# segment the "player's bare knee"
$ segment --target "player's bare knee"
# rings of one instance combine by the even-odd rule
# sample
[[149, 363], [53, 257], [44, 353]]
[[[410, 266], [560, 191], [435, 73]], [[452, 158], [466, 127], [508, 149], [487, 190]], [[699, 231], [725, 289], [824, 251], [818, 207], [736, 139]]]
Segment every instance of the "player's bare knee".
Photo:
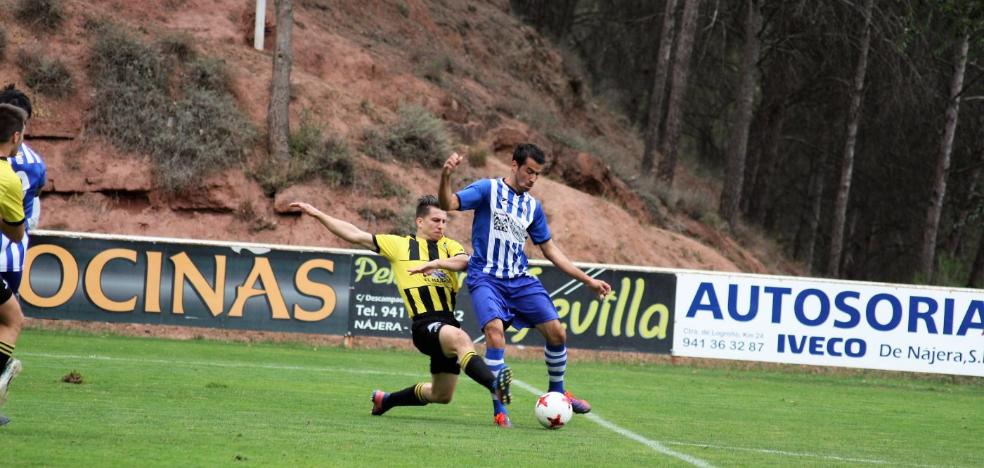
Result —
[[566, 343], [566, 330], [558, 323], [546, 327], [545, 330], [544, 337], [547, 343], [552, 346], [558, 346]]
[[498, 348], [504, 347], [505, 343], [504, 332], [501, 325], [494, 325], [491, 323], [486, 325], [484, 331], [487, 343], [490, 346]]
[[430, 403], [441, 404], [448, 404], [452, 401], [453, 393], [436, 393], [432, 395], [434, 400]]
[[18, 304], [12, 298], [6, 303], [0, 305], [0, 324], [7, 328], [14, 329], [19, 332], [22, 328], [24, 320], [24, 316]]
[[444, 326], [441, 330], [441, 336], [442, 348], [445, 353], [449, 357], [453, 355], [462, 356], [469, 351], [473, 351], [473, 346], [470, 338], [466, 332], [456, 327]]

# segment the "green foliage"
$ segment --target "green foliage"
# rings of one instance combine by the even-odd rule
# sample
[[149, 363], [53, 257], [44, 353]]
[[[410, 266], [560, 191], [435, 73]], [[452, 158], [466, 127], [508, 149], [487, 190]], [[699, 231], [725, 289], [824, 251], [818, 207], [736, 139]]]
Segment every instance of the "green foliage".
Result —
[[678, 190], [677, 208], [695, 220], [701, 220], [710, 215], [716, 216], [715, 208], [716, 204], [705, 191], [696, 189], [688, 190]]
[[286, 187], [311, 180], [316, 177], [333, 186], [350, 186], [354, 183], [356, 167], [350, 148], [345, 140], [335, 135], [324, 136], [324, 126], [315, 120], [309, 111], [302, 112], [298, 130], [290, 135], [289, 141], [290, 159], [287, 164], [273, 159], [266, 161], [254, 175], [261, 185], [267, 195], [272, 195]]
[[[665, 184], [659, 184], [654, 191], [657, 198], [666, 207], [675, 212], [683, 213], [695, 220], [699, 220], [713, 227], [719, 228], [722, 222], [715, 211], [716, 203], [706, 191], [695, 189], [685, 189], [674, 187], [670, 187]], [[647, 204], [658, 205], [657, 201], [646, 198]], [[654, 206], [650, 206], [651, 211], [660, 211]]]
[[443, 121], [437, 118], [426, 109], [416, 105], [404, 105], [399, 108], [397, 121], [387, 128], [386, 147], [394, 157], [405, 162], [416, 162], [430, 168], [440, 168], [451, 151], [451, 140]]
[[454, 59], [449, 55], [445, 53], [429, 53], [424, 54], [417, 58], [418, 63], [416, 70], [417, 75], [422, 77], [438, 85], [444, 85], [446, 80], [444, 74], [454, 74], [457, 65]]
[[409, 197], [409, 192], [402, 186], [395, 182], [383, 172], [369, 168], [361, 168], [358, 172], [356, 188], [370, 196], [382, 198], [393, 198], [404, 199]]
[[46, 57], [39, 51], [35, 49], [28, 50], [23, 49], [18, 52], [17, 62], [24, 74], [24, 80], [26, 85], [41, 94], [59, 98], [70, 95], [74, 90], [74, 79], [65, 64], [59, 59]]
[[473, 147], [468, 149], [467, 158], [468, 164], [473, 167], [484, 167], [486, 164], [490, 153], [488, 149], [483, 147]]
[[68, 16], [64, 4], [63, 0], [17, 0], [17, 4], [14, 9], [14, 13], [17, 20], [33, 27], [39, 27], [44, 30], [50, 32], [54, 31], [65, 22]]
[[193, 60], [197, 54], [194, 45], [194, 40], [192, 36], [186, 33], [180, 33], [178, 34], [170, 34], [165, 36], [158, 41], [158, 46], [164, 54], [172, 56], [180, 62], [185, 62]]
[[153, 159], [158, 167], [158, 175], [165, 189], [177, 191], [197, 186], [203, 174], [239, 161], [247, 144], [253, 140], [254, 134], [250, 123], [238, 110], [231, 96], [197, 88], [186, 89], [184, 98], [171, 105], [169, 121], [151, 139], [154, 148]]
[[208, 57], [203, 57], [195, 60], [188, 65], [186, 72], [187, 79], [193, 87], [218, 93], [227, 94], [232, 94], [233, 90], [233, 81], [226, 64], [224, 60]]
[[934, 281], [931, 282], [935, 285], [954, 287], [966, 287], [974, 259], [973, 256], [957, 257], [952, 256], [947, 253], [940, 253], [937, 257], [937, 264]]
[[416, 207], [409, 204], [404, 203], [397, 217], [393, 222], [394, 224], [390, 232], [397, 235], [408, 236], [415, 235], [417, 231], [416, 218]]
[[222, 71], [221, 62], [206, 58], [198, 59], [191, 64], [169, 63], [164, 53], [140, 40], [124, 29], [110, 24], [93, 22], [87, 25], [94, 37], [90, 54], [89, 75], [95, 91], [87, 122], [90, 130], [113, 140], [116, 145], [126, 150], [149, 154], [155, 166], [155, 179], [164, 191], [175, 192], [197, 188], [201, 180], [210, 174], [241, 161], [245, 151], [250, 148], [257, 135], [250, 121], [237, 107], [234, 99], [228, 90], [228, 77]]
[[410, 13], [409, 9], [406, 3], [402, 1], [398, 1], [396, 5], [399, 12], [404, 18], [408, 18]]
[[363, 132], [360, 144], [360, 150], [365, 154], [377, 160], [384, 161], [389, 159], [393, 156], [389, 152], [386, 139], [378, 129], [374, 128], [368, 128]]

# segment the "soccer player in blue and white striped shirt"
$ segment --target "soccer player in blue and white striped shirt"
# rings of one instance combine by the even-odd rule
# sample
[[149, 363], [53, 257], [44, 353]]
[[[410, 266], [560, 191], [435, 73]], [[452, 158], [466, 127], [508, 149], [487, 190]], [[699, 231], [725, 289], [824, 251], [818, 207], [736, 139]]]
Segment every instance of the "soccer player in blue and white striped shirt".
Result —
[[[505, 328], [511, 325], [517, 329], [534, 327], [545, 337], [544, 357], [549, 377], [549, 391], [567, 394], [576, 413], [588, 413], [592, 407], [585, 401], [576, 398], [564, 389], [567, 355], [566, 334], [551, 299], [539, 280], [528, 273], [524, 245], [528, 237], [540, 247], [545, 257], [566, 274], [580, 281], [600, 296], [605, 297], [612, 291], [609, 284], [591, 277], [575, 266], [552, 240], [542, 206], [529, 192], [542, 171], [546, 156], [534, 144], [521, 144], [514, 150], [509, 178], [481, 179], [454, 194], [450, 186], [450, 176], [463, 159], [456, 153], [451, 155], [444, 165], [439, 190], [440, 206], [446, 210], [475, 210], [472, 228], [472, 255], [468, 265], [466, 283], [471, 294], [474, 310], [487, 342], [485, 360], [493, 373], [505, 366]], [[510, 426], [505, 406], [493, 399], [495, 423], [501, 426]]]
[[[0, 236], [0, 274], [11, 290], [18, 293], [22, 278], [22, 271], [29, 240], [28, 232], [38, 224], [41, 210], [40, 193], [46, 182], [46, 166], [41, 156], [23, 141], [18, 149], [16, 156], [9, 158], [10, 166], [21, 181], [24, 192], [23, 202], [26, 219], [26, 233], [20, 242], [12, 242], [5, 236]], [[12, 105], [26, 111], [29, 123], [33, 110], [30, 99], [12, 84], [9, 84], [0, 91], [0, 103]]]

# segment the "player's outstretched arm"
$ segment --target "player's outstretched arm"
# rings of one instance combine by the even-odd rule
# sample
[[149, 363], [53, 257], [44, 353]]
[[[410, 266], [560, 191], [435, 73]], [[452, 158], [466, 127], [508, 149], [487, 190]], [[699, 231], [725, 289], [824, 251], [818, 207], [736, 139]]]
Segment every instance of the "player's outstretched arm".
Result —
[[308, 203], [300, 202], [293, 202], [289, 206], [317, 219], [322, 224], [332, 233], [346, 241], [362, 246], [371, 250], [375, 248], [372, 235], [345, 221], [330, 216], [322, 212]]
[[451, 175], [463, 159], [458, 153], [452, 153], [446, 161], [443, 167], [440, 182], [438, 193], [439, 202], [442, 209], [448, 211], [460, 209], [460, 202], [451, 187]]
[[442, 269], [450, 271], [464, 271], [467, 267], [470, 256], [463, 254], [450, 258], [432, 260], [414, 268], [409, 268], [408, 271], [411, 274], [426, 274], [438, 269]]
[[545, 257], [564, 273], [581, 282], [594, 291], [599, 297], [604, 298], [611, 292], [611, 287], [607, 282], [590, 277], [580, 269], [574, 265], [557, 245], [551, 239], [541, 244], [540, 247]]

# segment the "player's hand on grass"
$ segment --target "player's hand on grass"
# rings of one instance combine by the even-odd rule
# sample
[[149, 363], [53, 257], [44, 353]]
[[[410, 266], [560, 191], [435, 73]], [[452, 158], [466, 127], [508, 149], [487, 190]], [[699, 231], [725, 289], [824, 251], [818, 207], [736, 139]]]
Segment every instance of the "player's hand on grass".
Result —
[[600, 299], [604, 299], [606, 297], [611, 293], [612, 289], [610, 285], [606, 282], [601, 280], [593, 279], [586, 285], [590, 288], [598, 295]]
[[457, 167], [461, 163], [463, 159], [457, 152], [452, 153], [446, 161], [443, 167], [443, 173], [446, 175], [450, 175]]
[[437, 260], [432, 260], [417, 267], [411, 268], [407, 270], [411, 275], [416, 274], [427, 274], [435, 270], [439, 269], [438, 265]]

